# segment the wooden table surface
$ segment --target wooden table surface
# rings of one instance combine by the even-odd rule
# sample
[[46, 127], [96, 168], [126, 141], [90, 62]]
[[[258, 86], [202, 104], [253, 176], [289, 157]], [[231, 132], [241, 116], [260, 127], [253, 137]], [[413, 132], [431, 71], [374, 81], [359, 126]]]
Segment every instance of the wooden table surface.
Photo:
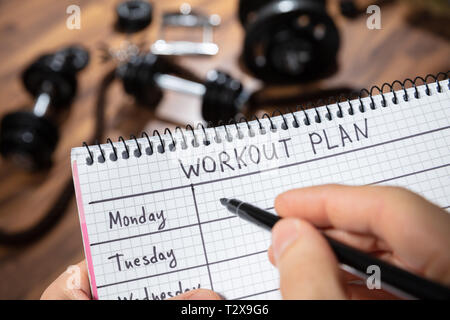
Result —
[[[91, 51], [91, 63], [80, 75], [78, 94], [61, 129], [61, 138], [54, 156], [54, 166], [47, 172], [36, 174], [25, 173], [0, 158], [0, 227], [12, 230], [23, 228], [38, 220], [55, 199], [59, 190], [70, 176], [70, 149], [89, 139], [93, 135], [95, 102], [100, 82], [106, 73], [115, 66], [112, 62], [102, 64], [98, 47], [103, 43], [117, 48], [126, 37], [115, 32], [112, 27], [115, 19], [114, 6], [119, 1], [55, 0], [24, 1], [0, 0], [0, 7], [0, 118], [6, 113], [32, 104], [32, 99], [23, 89], [20, 80], [21, 70], [38, 55], [74, 43], [82, 44]], [[345, 87], [361, 89], [376, 84], [448, 70], [450, 66], [450, 45], [448, 35], [444, 33], [449, 21], [442, 23], [411, 13], [406, 1], [389, 3], [382, 6], [382, 30], [367, 30], [365, 16], [352, 20], [345, 19], [337, 13], [335, 1], [330, 1], [330, 9], [340, 29], [342, 46], [339, 55], [339, 70], [334, 76], [313, 85], [295, 87], [306, 91], [311, 88], [330, 89]], [[43, 238], [32, 245], [16, 248], [0, 247], [0, 299], [37, 299], [47, 285], [70, 265], [83, 259], [82, 242], [75, 201], [72, 200], [62, 220]], [[106, 128], [105, 137], [110, 137], [114, 140], [121, 135], [128, 136], [144, 130], [150, 132], [179, 124], [195, 123], [200, 121], [199, 102], [195, 99], [167, 93], [155, 112], [136, 106], [132, 98], [125, 94], [120, 83], [114, 83], [107, 95]], [[238, 1], [217, 1], [191, 0], [190, 5], [207, 13], [219, 13], [223, 22], [215, 33], [215, 40], [220, 44], [220, 53], [215, 57], [179, 58], [180, 63], [202, 77], [211, 69], [219, 67], [242, 81], [247, 88], [254, 90], [260, 88], [261, 84], [242, 71], [238, 62], [243, 34], [242, 29], [236, 17]], [[154, 19], [151, 27], [132, 38], [150, 44], [156, 39], [161, 11], [177, 10], [182, 1], [154, 1]], [[66, 29], [66, 7], [75, 3], [81, 7], [81, 30]], [[443, 26], [444, 31], [436, 30]]]

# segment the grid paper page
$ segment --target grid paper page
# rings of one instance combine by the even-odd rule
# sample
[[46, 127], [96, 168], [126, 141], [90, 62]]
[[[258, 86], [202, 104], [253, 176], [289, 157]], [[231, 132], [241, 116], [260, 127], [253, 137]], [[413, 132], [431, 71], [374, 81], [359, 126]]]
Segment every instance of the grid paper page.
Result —
[[[270, 243], [270, 233], [232, 215], [218, 201], [222, 197], [239, 199], [273, 211], [273, 202], [276, 195], [288, 189], [328, 183], [356, 185], [395, 185], [407, 187], [448, 210], [450, 205], [450, 101], [449, 80], [440, 81], [440, 91], [436, 83], [429, 84], [430, 96], [424, 86], [417, 87], [419, 98], [414, 98], [414, 88], [407, 89], [408, 101], [404, 101], [404, 91], [397, 91], [398, 104], [392, 103], [393, 93], [384, 93], [385, 106], [381, 95], [373, 97], [373, 105], [370, 97], [360, 100], [345, 102], [248, 123], [197, 130], [177, 131], [172, 134], [115, 143], [89, 147], [94, 161], [88, 164], [90, 157], [86, 148], [73, 148], [72, 153], [72, 168], [85, 250], [93, 295], [99, 299], [165, 299], [196, 287], [212, 289], [228, 299], [280, 299], [278, 273], [268, 260], [266, 251]], [[403, 230], [407, 238], [409, 230]]]

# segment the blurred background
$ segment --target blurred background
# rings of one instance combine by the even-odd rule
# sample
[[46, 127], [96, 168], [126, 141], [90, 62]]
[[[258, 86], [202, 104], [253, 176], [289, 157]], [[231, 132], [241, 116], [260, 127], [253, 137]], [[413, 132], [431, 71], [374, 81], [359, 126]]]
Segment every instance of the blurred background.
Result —
[[[273, 0], [249, 1], [157, 1], [121, 5], [122, 1], [41, 0], [25, 1], [0, 0], [0, 114], [1, 122], [0, 150], [0, 299], [37, 299], [49, 283], [70, 265], [82, 260], [84, 256], [76, 206], [71, 185], [70, 150], [87, 142], [113, 140], [152, 131], [199, 123], [217, 124], [232, 117], [237, 120], [276, 111], [289, 112], [301, 104], [307, 107], [330, 101], [341, 94], [357, 96], [361, 89], [405, 79], [448, 71], [450, 66], [450, 8], [447, 0], [322, 1], [314, 0], [277, 1]], [[365, 12], [373, 4], [379, 7], [381, 20], [375, 20], [376, 11]], [[32, 232], [16, 234], [31, 228]], [[393, 88], [400, 89], [402, 84], [398, 83]]]

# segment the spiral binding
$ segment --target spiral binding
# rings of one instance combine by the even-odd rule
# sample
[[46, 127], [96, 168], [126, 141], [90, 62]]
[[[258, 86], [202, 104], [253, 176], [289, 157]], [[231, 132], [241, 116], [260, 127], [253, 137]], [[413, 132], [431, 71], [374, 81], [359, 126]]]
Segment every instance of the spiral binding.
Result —
[[[291, 124], [294, 129], [302, 126], [301, 122], [297, 113], [303, 113], [303, 125], [308, 126], [313, 122], [333, 121], [334, 117], [328, 105], [336, 104], [338, 110], [334, 115], [338, 118], [343, 118], [346, 110], [350, 117], [358, 111], [362, 113], [378, 108], [373, 97], [381, 95], [381, 107], [385, 108], [392, 102], [394, 105], [398, 104], [400, 98], [407, 102], [411, 99], [406, 89], [414, 88], [414, 99], [420, 99], [421, 95], [417, 87], [420, 80], [425, 87], [425, 94], [430, 97], [432, 93], [430, 86], [435, 82], [437, 94], [443, 92], [440, 81], [448, 80], [447, 86], [450, 91], [449, 71], [445, 72], [440, 72], [435, 75], [429, 74], [424, 77], [418, 76], [412, 80], [408, 78], [403, 81], [396, 80], [391, 83], [384, 83], [379, 87], [375, 85], [369, 89], [362, 89], [358, 93], [342, 94], [338, 97], [330, 97], [325, 101], [321, 100], [317, 101], [317, 106], [325, 106], [326, 111], [324, 115], [321, 115], [315, 103], [308, 103], [306, 109], [302, 106], [297, 106], [295, 110], [287, 109], [293, 120]], [[196, 128], [189, 124], [185, 126], [184, 130], [179, 126], [175, 128], [175, 133], [180, 132], [181, 138], [180, 145], [183, 150], [188, 148], [188, 134], [192, 136], [191, 145], [197, 148], [201, 143], [206, 146], [211, 145], [211, 141], [205, 129], [213, 128], [214, 132], [213, 140], [217, 143], [221, 143], [222, 139], [217, 131], [217, 127], [223, 127], [225, 132], [225, 140], [230, 142], [234, 139], [228, 127], [234, 125], [236, 129], [238, 139], [242, 139], [244, 135], [238, 124], [246, 122], [249, 138], [256, 134], [250, 122], [255, 120], [258, 124], [259, 133], [264, 134], [268, 131], [276, 132], [278, 128], [271, 118], [279, 115], [282, 119], [281, 129], [285, 130], [289, 129], [289, 123], [285, 114], [277, 109], [271, 114], [265, 113], [260, 118], [253, 116], [249, 121], [246, 117], [242, 117], [236, 122], [233, 118], [227, 122], [219, 122], [218, 126], [213, 126], [209, 122], [207, 128], [200, 122]], [[166, 128], [162, 136], [158, 130], [154, 130], [152, 136], [158, 138], [160, 144], [155, 148], [147, 132], [142, 132], [141, 138], [145, 138], [147, 146], [143, 149], [136, 136], [131, 135], [128, 142], [136, 145], [133, 154], [137, 159], [143, 155], [143, 150], [148, 157], [156, 152], [163, 153], [175, 150], [178, 141], [170, 129]], [[127, 159], [131, 157], [130, 146], [121, 135], [117, 141], [123, 143], [122, 158]], [[116, 161], [120, 158], [117, 149], [109, 137], [106, 141], [111, 147], [112, 151], [109, 156], [110, 161]], [[94, 153], [85, 141], [82, 146], [87, 149], [88, 155], [85, 162], [90, 166], [95, 162]], [[91, 146], [99, 149], [100, 153], [96, 161], [103, 164], [106, 160], [106, 154], [101, 145], [97, 142], [95, 146]], [[402, 97], [398, 97], [394, 88], [397, 84], [403, 92]], [[386, 98], [386, 87], [393, 96], [390, 103]], [[265, 117], [270, 123], [269, 128], [265, 128], [261, 121]], [[203, 131], [203, 139], [199, 140], [195, 129]], [[369, 98], [370, 102], [368, 106], [363, 103], [364, 98]], [[165, 140], [164, 137], [169, 137], [169, 145]], [[348, 107], [345, 111], [344, 102]], [[407, 84], [412, 85], [407, 88]]]

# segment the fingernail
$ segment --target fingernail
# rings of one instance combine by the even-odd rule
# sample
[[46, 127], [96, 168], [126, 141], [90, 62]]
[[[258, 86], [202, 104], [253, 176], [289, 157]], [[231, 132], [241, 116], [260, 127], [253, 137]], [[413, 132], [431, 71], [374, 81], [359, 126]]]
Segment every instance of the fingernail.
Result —
[[272, 241], [274, 258], [277, 265], [279, 260], [286, 248], [290, 245], [295, 241], [296, 241], [299, 236], [299, 229], [300, 221], [296, 219], [283, 219], [278, 222], [274, 229], [272, 233]]

